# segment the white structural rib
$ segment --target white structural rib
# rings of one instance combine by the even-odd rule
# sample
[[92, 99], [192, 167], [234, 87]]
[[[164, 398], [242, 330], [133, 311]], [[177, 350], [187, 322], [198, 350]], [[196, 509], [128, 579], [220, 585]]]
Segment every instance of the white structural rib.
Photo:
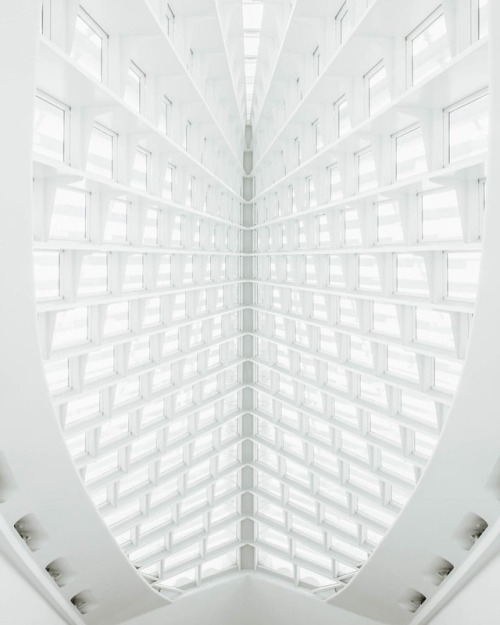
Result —
[[[241, 0], [152, 2], [147, 0], [105, 3], [87, 0], [63, 17], [52, 12], [52, 29], [42, 32], [35, 120], [34, 173], [34, 240], [37, 305], [48, 384], [69, 450], [93, 501], [125, 554], [150, 584], [172, 597], [239, 570], [266, 573], [324, 598], [354, 578], [404, 509], [434, 450], [459, 381], [470, 332], [482, 242], [488, 112], [487, 35], [482, 2], [472, 16], [432, 2], [404, 3], [394, 0], [301, 1], [265, 3], [253, 108], [254, 132], [251, 145], [244, 126], [244, 60], [231, 26], [241, 29]], [[254, 152], [254, 170], [243, 180], [243, 151]]]

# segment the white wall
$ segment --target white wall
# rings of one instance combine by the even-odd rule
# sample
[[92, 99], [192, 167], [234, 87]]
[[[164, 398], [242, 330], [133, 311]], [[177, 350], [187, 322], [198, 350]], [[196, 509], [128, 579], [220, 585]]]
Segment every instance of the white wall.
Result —
[[476, 575], [465, 588], [461, 589], [455, 597], [430, 621], [429, 625], [495, 625], [500, 622], [499, 582], [500, 578], [500, 554], [496, 554]]
[[180, 599], [169, 606], [126, 622], [122, 625], [226, 625], [274, 625], [278, 624], [295, 625], [382, 625], [377, 621], [347, 612], [311, 596], [275, 582], [251, 574], [234, 577], [230, 580], [221, 582]]
[[18, 571], [6, 558], [0, 551], [0, 625], [52, 625], [67, 625], [67, 621], [62, 619], [61, 617], [22, 576]]

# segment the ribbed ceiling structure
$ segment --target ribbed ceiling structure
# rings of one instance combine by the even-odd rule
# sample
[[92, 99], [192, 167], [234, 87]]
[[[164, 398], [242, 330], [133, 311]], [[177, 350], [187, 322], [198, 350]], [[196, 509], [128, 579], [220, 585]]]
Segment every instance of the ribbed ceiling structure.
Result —
[[342, 0], [43, 0], [34, 147], [34, 251], [40, 334], [48, 385], [71, 454], [92, 499], [125, 554], [150, 583], [171, 599], [218, 577], [244, 570], [270, 574], [327, 599], [355, 576], [404, 508], [432, 453], [453, 398], [468, 343], [480, 257], [488, 116], [485, 1], [474, 0], [466, 12], [456, 12], [454, 3]]

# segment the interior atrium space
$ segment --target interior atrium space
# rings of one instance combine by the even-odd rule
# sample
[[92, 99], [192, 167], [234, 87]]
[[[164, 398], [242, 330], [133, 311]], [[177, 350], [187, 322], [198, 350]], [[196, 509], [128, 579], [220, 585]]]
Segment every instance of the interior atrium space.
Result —
[[7, 625], [460, 625], [495, 625], [500, 622], [500, 423], [497, 392], [500, 372], [500, 113], [500, 0], [1, 0], [0, 5], [0, 293], [0, 623]]

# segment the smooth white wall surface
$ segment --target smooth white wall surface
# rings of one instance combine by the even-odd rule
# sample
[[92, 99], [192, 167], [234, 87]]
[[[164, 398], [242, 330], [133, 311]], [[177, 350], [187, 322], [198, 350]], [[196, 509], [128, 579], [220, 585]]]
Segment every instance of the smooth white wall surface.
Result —
[[68, 621], [64, 620], [46, 601], [5, 557], [0, 551], [0, 625], [67, 625]]
[[454, 598], [451, 602], [444, 607], [429, 623], [429, 625], [495, 625], [500, 622], [499, 582], [500, 576], [500, 555], [497, 554]]
[[297, 592], [290, 588], [249, 574], [238, 577], [201, 590], [194, 595], [189, 595], [162, 609], [128, 621], [124, 625], [250, 625], [381, 625], [380, 622], [351, 613], [325, 603], [311, 596]]

